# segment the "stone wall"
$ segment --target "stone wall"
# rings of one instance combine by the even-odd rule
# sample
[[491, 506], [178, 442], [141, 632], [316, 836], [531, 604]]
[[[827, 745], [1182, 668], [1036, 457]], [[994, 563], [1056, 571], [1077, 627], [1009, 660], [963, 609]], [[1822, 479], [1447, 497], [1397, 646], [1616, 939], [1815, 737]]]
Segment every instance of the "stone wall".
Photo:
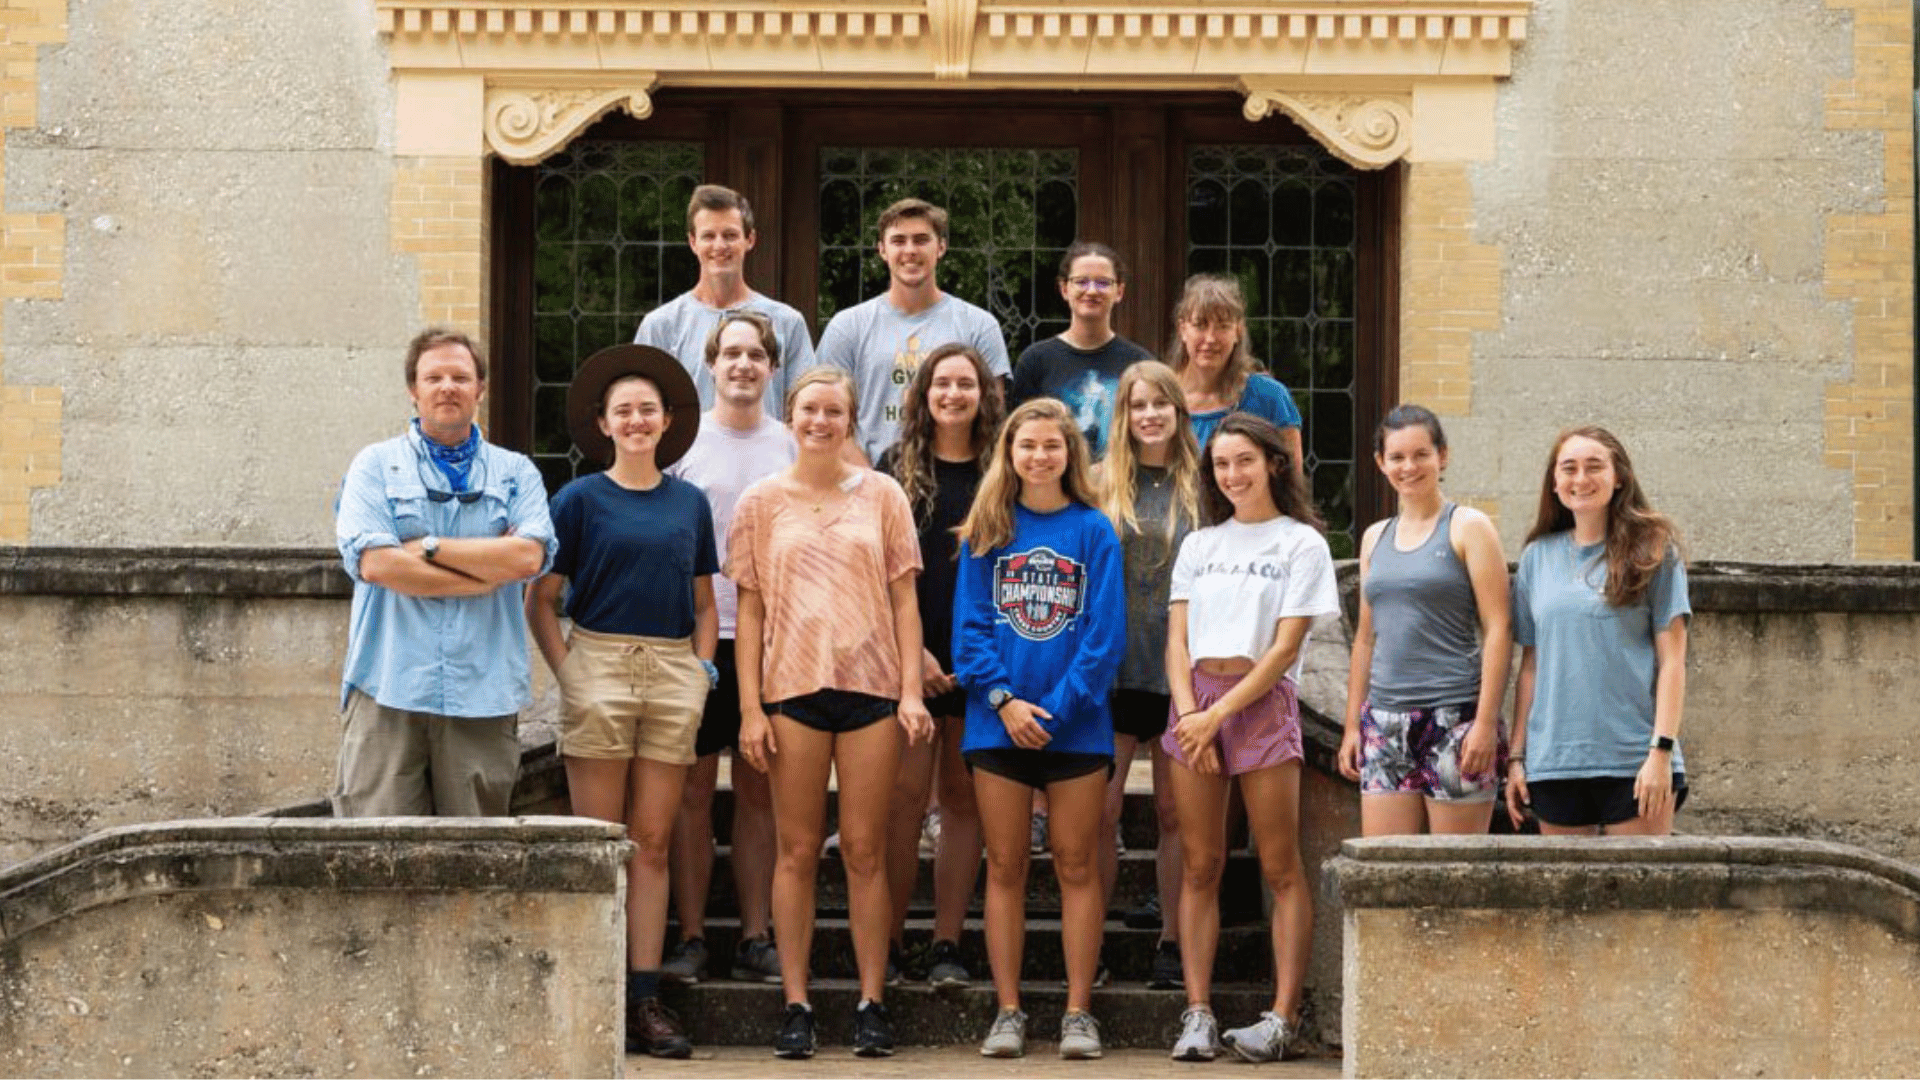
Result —
[[[395, 169], [386, 57], [370, 3], [251, 4], [36, 0], [32, 8], [57, 10], [59, 36], [20, 37], [22, 0], [5, 0], [0, 39], [25, 46], [21, 64], [8, 51], [8, 80], [23, 77], [34, 90], [5, 115], [4, 206], [11, 252], [15, 221], [65, 230], [49, 261], [54, 279], [26, 292], [4, 287], [4, 380], [57, 417], [57, 431], [19, 433], [22, 454], [49, 439], [54, 455], [30, 476], [31, 513], [13, 513], [13, 463], [0, 456], [0, 542], [100, 546], [237, 545], [306, 548], [328, 534], [334, 492], [355, 448], [398, 431], [409, 410], [401, 368], [403, 345], [418, 326], [422, 287], [413, 252], [396, 251], [390, 218]], [[5, 430], [6, 453], [14, 452], [16, 432]]]
[[[1920, 874], [1914, 867], [1844, 846], [1800, 841], [1722, 839], [1552, 840], [1537, 838], [1398, 838], [1350, 842], [1332, 868], [1345, 909], [1345, 1068], [1348, 1076], [1906, 1076], [1920, 1055]], [[1462, 978], [1409, 978], [1409, 973], [1463, 972]]]
[[[0, 553], [0, 767], [10, 779], [0, 794], [0, 867], [111, 826], [185, 818], [247, 814], [322, 798], [332, 787], [339, 740], [339, 695], [350, 589], [336, 557], [324, 552], [113, 552], [30, 549]], [[543, 662], [533, 660], [539, 705], [522, 718], [523, 741], [537, 762], [551, 758], [553, 700]], [[516, 803], [522, 813], [553, 804], [551, 784], [525, 783]]]
[[351, 821], [232, 819], [116, 829], [0, 873], [0, 1052], [0, 1076], [618, 1076], [623, 1062], [625, 842], [620, 827], [574, 819], [531, 818], [482, 820], [374, 819]]
[[[1411, 165], [1404, 241], [1403, 390], [1409, 398], [1431, 397], [1451, 427], [1450, 491], [1496, 514], [1511, 552], [1531, 524], [1552, 437], [1564, 426], [1600, 422], [1624, 438], [1656, 505], [1678, 517], [1697, 558], [1810, 562], [1910, 558], [1912, 539], [1913, 356], [1912, 13], [1908, 0], [1625, 0], [1613, 3], [1535, 0], [1528, 39], [1499, 93], [1499, 142], [1490, 159], [1467, 167]], [[1489, 246], [1498, 254], [1496, 282], [1484, 271]]]

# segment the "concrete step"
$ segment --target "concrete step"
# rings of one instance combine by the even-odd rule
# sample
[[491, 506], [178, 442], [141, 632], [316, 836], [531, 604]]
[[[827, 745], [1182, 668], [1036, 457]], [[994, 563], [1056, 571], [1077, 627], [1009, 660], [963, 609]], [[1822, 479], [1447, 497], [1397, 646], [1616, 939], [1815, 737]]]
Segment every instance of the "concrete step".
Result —
[[[1262, 886], [1257, 859], [1241, 850], [1229, 855], [1220, 890], [1223, 921], [1230, 923], [1263, 918]], [[1120, 856], [1112, 907], [1120, 911], [1130, 910], [1157, 894], [1156, 857], [1152, 850], [1129, 850]], [[1032, 855], [1027, 882], [1027, 909], [1030, 915], [1057, 914], [1060, 910], [1060, 892], [1051, 854]], [[816, 878], [816, 910], [821, 914], [845, 915], [847, 894], [844, 867], [838, 856], [830, 853], [821, 860]], [[718, 914], [738, 913], [730, 849], [722, 845], [718, 851], [709, 893], [708, 912]], [[933, 859], [921, 857], [910, 913], [931, 916], [933, 896]], [[978, 916], [983, 910], [984, 866], [968, 911]]]
[[[1214, 978], [1220, 982], [1266, 983], [1271, 977], [1271, 950], [1268, 924], [1263, 922], [1223, 926], [1215, 961]], [[1128, 929], [1118, 921], [1107, 921], [1103, 935], [1103, 958], [1117, 983], [1143, 983], [1148, 978], [1160, 935], [1158, 931]], [[1058, 918], [1028, 917], [1022, 977], [1037, 984], [1059, 982], [1065, 975]], [[816, 920], [810, 967], [816, 978], [854, 978], [858, 974], [848, 924], [844, 916]], [[705, 925], [710, 981], [725, 981], [741, 934], [737, 919], [709, 919]], [[979, 986], [988, 983], [989, 971], [980, 920], [968, 919], [959, 944], [962, 958]], [[911, 951], [931, 938], [931, 920], [909, 919], [906, 942]], [[668, 941], [677, 941], [677, 930], [670, 927]]]
[[[717, 982], [672, 990], [663, 997], [679, 1013], [696, 1045], [772, 1045], [785, 1002], [778, 986]], [[991, 986], [978, 983], [965, 991], [937, 993], [923, 986], [891, 987], [885, 996], [896, 1043], [901, 1046], [971, 1046], [982, 1040], [998, 1009]], [[1186, 1001], [1181, 992], [1149, 991], [1137, 985], [1122, 985], [1094, 991], [1091, 1011], [1100, 1024], [1104, 1046], [1116, 1049], [1147, 1048], [1166, 1050], [1176, 1038]], [[851, 1039], [852, 1014], [858, 1000], [858, 984], [848, 979], [816, 979], [808, 990], [823, 1055], [838, 1055]], [[1029, 1016], [1030, 1055], [1050, 1057], [1065, 1004], [1065, 989], [1050, 981], [1034, 980], [1022, 987], [1022, 1006]], [[1225, 1027], [1253, 1022], [1272, 1002], [1272, 988], [1266, 985], [1218, 984], [1212, 989], [1212, 1005]], [[1017, 1065], [1003, 1075], [1023, 1075]], [[1105, 1075], [1095, 1065], [1090, 1075]], [[769, 1059], [767, 1072], [778, 1071]]]

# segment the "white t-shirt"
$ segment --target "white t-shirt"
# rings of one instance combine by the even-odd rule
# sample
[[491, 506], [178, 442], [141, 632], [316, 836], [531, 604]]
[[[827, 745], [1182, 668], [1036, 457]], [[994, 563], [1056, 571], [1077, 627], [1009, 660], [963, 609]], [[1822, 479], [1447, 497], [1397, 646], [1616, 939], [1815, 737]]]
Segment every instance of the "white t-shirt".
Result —
[[[1338, 601], [1334, 568], [1327, 542], [1313, 529], [1285, 515], [1256, 525], [1233, 520], [1192, 532], [1182, 542], [1172, 573], [1170, 600], [1187, 602], [1187, 644], [1192, 660], [1243, 658], [1257, 661], [1273, 644], [1279, 619], [1337, 613]], [[1304, 646], [1286, 676], [1298, 683], [1305, 651]]]
[[[752, 431], [738, 431], [722, 425], [711, 412], [704, 414], [693, 445], [667, 472], [700, 487], [711, 504], [719, 565], [726, 566], [728, 529], [741, 496], [750, 485], [793, 464], [798, 450], [790, 429], [768, 417]], [[737, 587], [723, 574], [715, 574], [713, 582], [720, 637], [730, 640], [735, 637], [737, 621]]]

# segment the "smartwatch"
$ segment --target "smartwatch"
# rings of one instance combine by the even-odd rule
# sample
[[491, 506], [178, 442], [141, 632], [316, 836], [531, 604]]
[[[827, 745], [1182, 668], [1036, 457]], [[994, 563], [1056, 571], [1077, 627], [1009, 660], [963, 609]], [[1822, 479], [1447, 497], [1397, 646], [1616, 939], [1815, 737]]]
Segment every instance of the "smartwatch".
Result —
[[440, 546], [440, 538], [434, 535], [427, 535], [422, 540], [422, 553], [425, 559], [429, 561], [435, 560]]
[[1651, 737], [1648, 745], [1650, 749], [1672, 753], [1676, 747], [1676, 740], [1671, 737], [1656, 734]]
[[1003, 687], [997, 687], [990, 690], [987, 695], [989, 706], [997, 712], [1015, 697], [1011, 690]]

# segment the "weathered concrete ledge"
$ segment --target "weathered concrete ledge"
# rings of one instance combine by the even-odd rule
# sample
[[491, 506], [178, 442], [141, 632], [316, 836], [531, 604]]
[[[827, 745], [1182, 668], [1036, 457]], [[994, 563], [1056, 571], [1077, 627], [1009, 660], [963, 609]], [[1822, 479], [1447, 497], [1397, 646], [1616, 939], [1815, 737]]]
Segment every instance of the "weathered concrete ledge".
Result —
[[186, 821], [110, 829], [0, 873], [0, 1075], [617, 1075], [621, 1065], [626, 841], [618, 826], [572, 818], [331, 820], [284, 818]]
[[348, 598], [353, 590], [336, 553], [330, 549], [214, 548], [143, 548], [139, 549], [0, 547], [0, 595], [81, 596], [196, 596], [304, 598]]
[[1492, 1076], [1909, 1075], [1920, 1048], [1920, 868], [1855, 848], [1813, 841], [1710, 837], [1587, 840], [1411, 837], [1348, 841], [1329, 866], [1344, 913], [1346, 1067], [1351, 1076], [1487, 1075]]

